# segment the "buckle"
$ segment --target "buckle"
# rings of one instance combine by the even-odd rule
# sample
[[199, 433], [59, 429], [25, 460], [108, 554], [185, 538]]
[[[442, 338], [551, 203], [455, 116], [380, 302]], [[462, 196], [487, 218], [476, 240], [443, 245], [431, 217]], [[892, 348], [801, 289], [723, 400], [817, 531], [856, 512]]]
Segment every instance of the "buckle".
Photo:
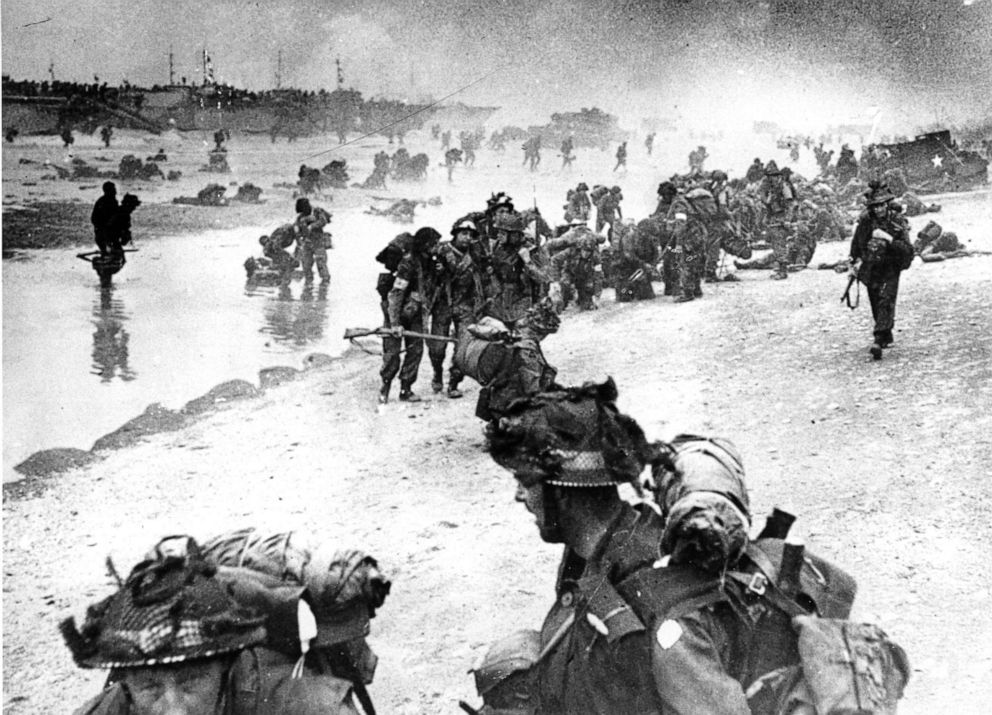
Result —
[[768, 580], [763, 573], [757, 572], [752, 575], [747, 587], [748, 591], [752, 592], [760, 596], [765, 594]]

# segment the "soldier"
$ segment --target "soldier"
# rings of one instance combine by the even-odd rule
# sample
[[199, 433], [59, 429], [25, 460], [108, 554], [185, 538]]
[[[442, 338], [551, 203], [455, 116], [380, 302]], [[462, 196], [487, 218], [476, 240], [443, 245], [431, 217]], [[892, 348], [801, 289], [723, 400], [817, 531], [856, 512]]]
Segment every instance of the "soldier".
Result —
[[873, 342], [869, 352], [874, 360], [881, 360], [883, 349], [892, 345], [895, 310], [901, 271], [909, 267], [914, 255], [913, 247], [910, 242], [908, 223], [893, 205], [895, 198], [884, 185], [874, 183], [866, 196], [866, 209], [860, 217], [851, 242], [849, 275], [865, 284], [868, 292], [874, 324]]
[[441, 150], [445, 151], [452, 147], [450, 147], [451, 138], [452, 134], [451, 130], [445, 130], [441, 135]]
[[109, 149], [110, 145], [111, 139], [113, 135], [113, 128], [109, 125], [105, 125], [101, 130], [100, 135], [105, 147]]
[[764, 166], [760, 158], [756, 157], [748, 168], [745, 177], [746, 181], [750, 184], [760, 182], [764, 175]]
[[447, 170], [447, 175], [449, 183], [452, 182], [453, 172], [455, 167], [462, 159], [462, 150], [457, 148], [451, 148], [445, 152], [445, 166]]
[[652, 299], [655, 295], [651, 280], [660, 256], [660, 246], [664, 235], [660, 223], [653, 219], [644, 219], [637, 224], [635, 228], [626, 230], [619, 236], [614, 269], [617, 302]]
[[323, 232], [323, 228], [330, 222], [331, 216], [327, 211], [319, 207], [313, 207], [307, 198], [298, 198], [295, 204], [297, 215], [294, 225], [294, 229], [300, 251], [300, 255], [305, 284], [313, 284], [313, 267], [316, 262], [318, 273], [322, 282], [330, 282], [330, 276], [327, 260], [327, 248], [332, 247], [329, 236]]
[[[549, 390], [513, 403], [502, 418], [487, 427], [489, 455], [517, 479], [517, 498], [534, 516], [542, 541], [565, 545], [556, 586], [556, 600], [539, 633], [524, 630], [497, 644], [474, 671], [488, 708], [514, 694], [534, 712], [545, 714], [611, 713], [744, 715], [785, 712], [777, 704], [799, 705], [788, 712], [820, 712], [811, 704], [826, 695], [832, 703], [848, 699], [852, 710], [893, 713], [910, 671], [905, 653], [878, 628], [848, 622], [856, 585], [851, 577], [828, 562], [783, 541], [794, 518], [777, 510], [755, 542], [748, 540], [751, 519], [740, 454], [727, 440], [681, 435], [670, 444], [648, 442], [635, 420], [617, 411], [615, 383]], [[649, 463], [661, 514], [643, 504], [632, 506], [618, 492], [619, 485], [637, 485]], [[831, 626], [838, 641], [853, 638], [831, 651], [799, 652], [793, 623], [822, 637]]]
[[626, 167], [627, 153], [627, 142], [625, 141], [620, 144], [617, 150], [616, 155], [617, 163], [612, 171], [616, 172], [621, 167]]
[[[504, 418], [487, 429], [489, 452], [496, 462], [513, 473], [517, 481], [516, 499], [534, 515], [542, 541], [565, 546], [558, 579], [556, 601], [536, 638], [539, 655], [533, 658], [530, 671], [534, 686], [531, 702], [543, 714], [585, 713], [749, 713], [743, 690], [723, 669], [730, 650], [713, 618], [679, 620], [677, 625], [641, 620], [618, 589], [651, 568], [657, 559], [664, 527], [657, 513], [645, 505], [634, 507], [621, 499], [617, 486], [636, 483], [647, 462], [657, 458], [637, 422], [616, 410], [616, 387], [611, 379], [605, 383], [541, 393], [513, 404]], [[642, 597], [662, 596], [653, 589]]]
[[[192, 539], [181, 554], [166, 544], [188, 537], [172, 537], [162, 542], [145, 560], [137, 564], [116, 593], [89, 608], [81, 631], [69, 617], [59, 627], [78, 667], [108, 670], [106, 689], [76, 711], [77, 715], [200, 715], [223, 712], [232, 715], [259, 715], [273, 711], [290, 715], [359, 715], [352, 698], [353, 682], [314, 665], [314, 659], [306, 656], [312, 639], [297, 627], [297, 611], [313, 613], [300, 594], [304, 590], [245, 575], [233, 583], [230, 570], [222, 577], [217, 566], [204, 560]], [[320, 650], [321, 632], [317, 630], [315, 642]]]
[[[431, 319], [431, 335], [460, 336], [463, 328], [481, 317], [486, 295], [486, 277], [482, 271], [485, 261], [478, 230], [475, 223], [469, 219], [460, 219], [451, 228], [452, 240], [438, 245], [437, 256], [438, 288]], [[433, 369], [432, 390], [437, 393], [443, 390], [443, 364], [447, 345], [446, 341], [436, 340], [429, 343], [428, 350]], [[465, 376], [453, 362], [449, 370], [448, 397], [454, 399], [460, 398], [463, 394], [458, 385]]]
[[574, 142], [572, 137], [570, 134], [562, 141], [560, 149], [562, 158], [562, 169], [569, 167], [574, 162], [575, 158], [573, 153], [574, 147]]
[[646, 136], [645, 141], [645, 145], [647, 152], [648, 156], [651, 156], [653, 151], [653, 146], [656, 135], [656, 132], [651, 132]]
[[786, 182], [773, 159], [765, 168], [765, 176], [761, 188], [761, 196], [765, 211], [765, 227], [775, 258], [775, 270], [770, 278], [778, 280], [788, 278], [787, 268], [790, 249], [791, 235], [789, 225], [793, 220], [796, 207], [796, 197], [790, 183]]
[[120, 207], [116, 195], [117, 191], [116, 186], [113, 182], [107, 181], [102, 186], [103, 194], [95, 203], [91, 215], [91, 222], [94, 228], [95, 241], [102, 255], [107, 255], [110, 245], [110, 228], [112, 220]]
[[858, 175], [859, 166], [853, 150], [845, 143], [841, 148], [835, 169], [837, 181], [842, 186], [846, 184]]
[[[411, 390], [416, 381], [423, 352], [423, 339], [403, 335], [405, 330], [423, 333], [425, 318], [429, 316], [433, 307], [430, 303], [436, 291], [436, 267], [433, 254], [441, 235], [434, 228], [422, 227], [414, 234], [409, 244], [409, 248], [397, 267], [393, 284], [387, 296], [387, 327], [392, 336], [383, 336], [383, 364], [380, 374], [382, 381], [378, 400], [382, 405], [388, 402], [392, 380], [399, 374], [401, 382], [399, 400], [409, 402], [418, 402], [422, 399]], [[406, 345], [401, 369], [400, 361], [401, 343]]]
[[677, 187], [670, 181], [666, 181], [659, 184], [657, 191], [659, 199], [655, 211], [651, 216], [658, 224], [661, 233], [659, 246], [662, 252], [662, 279], [664, 283], [664, 289], [663, 294], [667, 296], [675, 296], [678, 282], [677, 255], [674, 251], [673, 239], [667, 220], [670, 209], [678, 193]]
[[141, 203], [136, 195], [128, 193], [123, 197], [119, 208], [110, 219], [109, 225], [106, 233], [107, 241], [107, 255], [123, 264], [125, 260], [124, 246], [132, 242], [131, 225], [131, 216], [133, 212]]
[[463, 154], [463, 159], [465, 167], [473, 166], [476, 158], [475, 152], [476, 144], [475, 138], [473, 134], [469, 132], [462, 132], [460, 135], [460, 144]]
[[623, 218], [620, 203], [623, 199], [621, 187], [615, 185], [596, 202], [597, 211], [596, 228], [596, 233], [602, 233], [603, 228], [608, 225], [607, 235], [608, 239], [612, 240], [613, 232], [613, 224], [618, 220]]
[[578, 220], [584, 222], [588, 221], [591, 211], [592, 203], [589, 197], [589, 186], [584, 182], [580, 182], [571, 194], [566, 211], [566, 221]]
[[554, 254], [551, 259], [551, 284], [549, 288], [549, 294], [558, 312], [564, 311], [573, 296], [580, 310], [593, 310], [598, 308], [596, 301], [601, 295], [603, 284], [603, 269], [597, 241], [594, 237], [587, 237], [578, 240], [575, 245], [564, 249]]
[[293, 224], [285, 224], [274, 230], [270, 236], [263, 236], [258, 240], [263, 249], [263, 255], [271, 261], [272, 267], [279, 272], [279, 288], [287, 288], [291, 282], [293, 272], [301, 263], [286, 250], [295, 240], [294, 228]]
[[505, 323], [512, 330], [529, 309], [545, 295], [550, 281], [546, 267], [542, 264], [540, 253], [533, 244], [525, 240], [523, 220], [519, 214], [504, 212], [496, 212], [494, 222], [496, 240], [491, 257], [491, 262], [495, 284], [493, 298], [486, 308], [484, 313]]
[[699, 145], [696, 150], [690, 152], [689, 157], [690, 174], [701, 174], [703, 171], [703, 167], [705, 160], [709, 156], [704, 145]]
[[710, 193], [703, 188], [696, 188], [683, 195], [676, 196], [669, 211], [668, 218], [672, 233], [670, 245], [677, 258], [679, 293], [674, 302], [679, 303], [688, 302], [702, 296], [701, 283], [705, 259], [704, 252], [708, 234], [706, 224], [715, 217], [715, 203]]

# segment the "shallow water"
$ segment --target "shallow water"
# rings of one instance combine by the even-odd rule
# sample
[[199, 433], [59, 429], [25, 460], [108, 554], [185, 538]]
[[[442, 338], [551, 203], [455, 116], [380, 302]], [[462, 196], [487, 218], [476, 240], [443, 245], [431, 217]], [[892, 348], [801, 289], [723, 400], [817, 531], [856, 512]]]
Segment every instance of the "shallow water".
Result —
[[287, 297], [274, 287], [247, 287], [242, 263], [250, 255], [259, 255], [257, 237], [278, 225], [141, 241], [109, 290], [101, 289], [95, 272], [71, 250], [27, 251], [25, 259], [3, 261], [3, 371], [4, 481], [20, 478], [12, 467], [38, 450], [59, 447], [89, 449], [97, 438], [114, 430], [156, 401], [174, 410], [223, 381], [238, 378], [257, 384], [259, 369], [275, 365], [302, 366], [302, 358], [313, 351], [339, 355], [348, 345], [342, 338], [345, 327], [378, 325], [382, 321], [374, 288], [378, 265], [372, 259], [384, 243], [400, 229], [396, 224], [357, 213], [336, 215], [332, 226], [336, 248], [328, 252], [332, 283], [307, 290], [295, 280]]

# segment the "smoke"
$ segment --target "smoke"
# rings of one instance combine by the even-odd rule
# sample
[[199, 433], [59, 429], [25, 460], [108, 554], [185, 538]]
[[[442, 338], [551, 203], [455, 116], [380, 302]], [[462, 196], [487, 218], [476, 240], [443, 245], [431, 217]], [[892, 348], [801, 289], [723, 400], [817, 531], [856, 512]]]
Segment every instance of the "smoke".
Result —
[[[710, 130], [748, 127], [753, 120], [774, 121], [787, 130], [806, 131], [838, 123], [877, 124], [881, 131], [909, 131], [934, 122], [959, 122], [992, 115], [992, 2], [953, 0], [630, 0], [605, 4], [599, 0], [553, 0], [538, 3], [522, 0], [348, 0], [331, 4], [323, 0], [216, 0], [210, 3], [133, 0], [127, 5], [84, 0], [19, 0], [3, 5], [3, 70], [15, 77], [44, 79], [51, 60], [59, 77], [90, 82], [94, 73], [113, 83], [124, 77], [137, 84], [166, 83], [170, 46], [176, 53], [176, 75], [200, 82], [200, 51], [208, 48], [218, 80], [253, 89], [273, 88], [280, 54], [282, 85], [314, 90], [336, 86], [335, 59], [341, 58], [346, 85], [373, 96], [419, 101], [459, 92], [452, 100], [504, 107], [504, 115], [521, 124], [546, 122], [550, 113], [597, 106], [618, 115], [632, 129], [647, 117]], [[52, 22], [28, 27], [22, 25], [50, 15]]]

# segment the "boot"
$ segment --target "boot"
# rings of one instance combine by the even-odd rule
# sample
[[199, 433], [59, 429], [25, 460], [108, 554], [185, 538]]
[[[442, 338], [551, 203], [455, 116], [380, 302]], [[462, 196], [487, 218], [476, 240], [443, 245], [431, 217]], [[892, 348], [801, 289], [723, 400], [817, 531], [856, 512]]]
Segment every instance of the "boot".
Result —
[[728, 273], [724, 275], [722, 280], [725, 282], [740, 282], [741, 279], [733, 273]]
[[457, 399], [463, 397], [463, 392], [458, 388], [458, 384], [454, 382], [449, 381], [448, 389], [447, 394], [450, 399]]
[[409, 402], [417, 402], [422, 401], [420, 397], [412, 391], [412, 385], [403, 384], [399, 394], [400, 401]]
[[689, 302], [695, 299], [694, 296], [688, 295], [682, 295], [675, 298], [673, 302], [676, 303], [680, 303]]
[[432, 390], [434, 394], [440, 393], [443, 389], [443, 375], [442, 371], [436, 369], [431, 383]]
[[876, 342], [871, 347], [869, 351], [873, 359], [877, 361], [882, 359], [882, 353], [883, 349], [881, 345]]
[[379, 392], [378, 399], [378, 404], [384, 404], [388, 403], [389, 398], [389, 394], [391, 386], [391, 381], [383, 381]]

